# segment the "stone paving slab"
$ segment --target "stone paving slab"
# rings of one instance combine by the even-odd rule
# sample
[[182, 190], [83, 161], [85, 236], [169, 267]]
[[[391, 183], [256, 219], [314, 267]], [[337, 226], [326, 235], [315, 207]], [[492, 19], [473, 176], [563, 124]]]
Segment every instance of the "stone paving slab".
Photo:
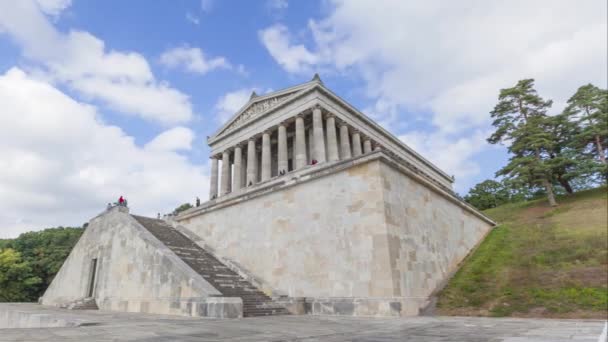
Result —
[[85, 324], [78, 327], [54, 328], [0, 329], [0, 341], [132, 341], [145, 342], [178, 341], [324, 341], [332, 342], [343, 341], [374, 342], [395, 341], [440, 342], [454, 341], [487, 342], [536, 342], [597, 341], [606, 322], [598, 320], [560, 320], [468, 317], [432, 317], [376, 318], [324, 316], [282, 316], [229, 319], [192, 318], [128, 313], [93, 311], [71, 311], [30, 304], [0, 304], [0, 309], [9, 309], [36, 314], [49, 314], [65, 319], [77, 319]]

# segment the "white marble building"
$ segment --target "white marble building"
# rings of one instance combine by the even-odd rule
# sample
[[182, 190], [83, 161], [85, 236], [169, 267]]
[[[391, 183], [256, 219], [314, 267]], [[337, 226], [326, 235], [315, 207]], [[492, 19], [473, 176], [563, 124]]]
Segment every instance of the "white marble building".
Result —
[[176, 220], [199, 243], [244, 270], [256, 284], [268, 294], [298, 298], [306, 303], [306, 312], [316, 314], [389, 315], [415, 315], [426, 305], [433, 293], [443, 285], [469, 251], [479, 243], [494, 223], [458, 198], [452, 191], [453, 178], [410, 148], [372, 120], [326, 88], [316, 74], [310, 82], [261, 96], [253, 94], [248, 103], [207, 141], [212, 150], [210, 201], [181, 214]]

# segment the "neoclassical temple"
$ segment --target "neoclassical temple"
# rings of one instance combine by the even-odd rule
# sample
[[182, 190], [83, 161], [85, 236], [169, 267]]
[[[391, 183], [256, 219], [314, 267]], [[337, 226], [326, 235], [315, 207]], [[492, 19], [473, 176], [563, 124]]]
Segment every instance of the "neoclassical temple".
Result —
[[454, 179], [334, 93], [316, 76], [309, 82], [261, 96], [254, 93], [246, 104], [208, 140], [211, 152], [210, 200], [167, 221], [131, 215], [125, 207], [113, 208], [94, 218], [42, 299], [42, 304], [66, 306], [96, 306], [100, 309], [197, 316], [230, 317], [288, 314], [373, 316], [415, 316], [425, 309], [470, 251], [481, 241], [494, 225], [492, 221], [456, 196], [452, 189]]
[[[453, 178], [449, 176], [366, 116], [351, 106], [325, 87], [317, 73], [310, 82], [261, 96], [253, 92], [248, 103], [240, 110], [208, 140], [211, 151], [210, 199], [233, 193], [240, 193], [257, 184], [316, 164], [336, 162], [353, 158], [382, 149], [389, 151], [411, 164], [439, 185], [451, 189]], [[221, 171], [219, 165], [221, 160]]]

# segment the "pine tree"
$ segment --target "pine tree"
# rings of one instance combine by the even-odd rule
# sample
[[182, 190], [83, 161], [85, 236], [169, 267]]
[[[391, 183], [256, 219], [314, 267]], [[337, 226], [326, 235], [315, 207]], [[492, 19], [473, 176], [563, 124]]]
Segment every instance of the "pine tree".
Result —
[[572, 120], [577, 123], [581, 130], [576, 137], [579, 144], [593, 144], [593, 148], [599, 159], [603, 164], [607, 163], [605, 150], [608, 146], [608, 91], [599, 88], [591, 84], [580, 87], [577, 91], [568, 101], [568, 105], [564, 112]]
[[513, 88], [500, 89], [499, 101], [491, 113], [496, 131], [487, 139], [489, 143], [495, 144], [501, 142], [509, 144], [508, 149], [512, 156], [507, 166], [497, 172], [497, 176], [503, 175], [525, 183], [530, 186], [539, 185], [545, 188], [549, 204], [553, 206], [557, 205], [552, 184], [553, 177], [550, 153], [553, 149], [554, 140], [551, 133], [547, 128], [549, 124], [549, 119], [546, 114], [547, 109], [551, 107], [552, 100], [545, 101], [535, 92], [533, 79], [525, 79], [519, 81]]

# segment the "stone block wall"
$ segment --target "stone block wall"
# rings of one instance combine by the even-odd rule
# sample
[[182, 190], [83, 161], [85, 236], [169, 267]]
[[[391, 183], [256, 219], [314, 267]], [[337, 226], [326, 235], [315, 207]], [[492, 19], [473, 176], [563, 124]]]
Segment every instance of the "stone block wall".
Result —
[[[221, 257], [234, 261], [268, 286], [264, 289], [271, 295], [283, 295], [306, 298], [306, 312], [316, 314], [338, 314], [372, 316], [416, 315], [427, 303], [430, 297], [450, 276], [473, 247], [478, 244], [493, 225], [491, 221], [443, 190], [433, 187], [382, 152], [375, 153], [334, 167], [330, 164], [295, 175], [286, 183], [260, 195], [240, 199], [236, 196], [196, 214], [192, 214], [177, 220], [205, 245], [209, 246]], [[306, 178], [305, 172], [317, 172], [315, 176]]]

